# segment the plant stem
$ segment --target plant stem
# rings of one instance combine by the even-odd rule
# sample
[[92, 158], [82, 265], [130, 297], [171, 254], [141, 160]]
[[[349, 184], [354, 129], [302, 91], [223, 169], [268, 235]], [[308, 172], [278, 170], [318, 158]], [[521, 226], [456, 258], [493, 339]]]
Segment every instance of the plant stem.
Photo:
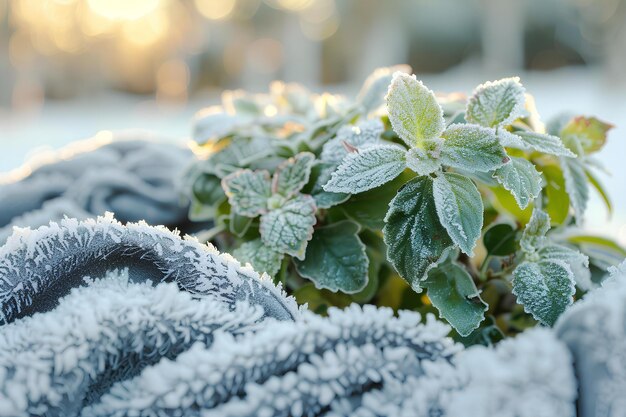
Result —
[[487, 279], [487, 273], [489, 265], [489, 263], [492, 257], [491, 255], [487, 255], [484, 259], [480, 267], [480, 273], [479, 277], [482, 281], [486, 281]]

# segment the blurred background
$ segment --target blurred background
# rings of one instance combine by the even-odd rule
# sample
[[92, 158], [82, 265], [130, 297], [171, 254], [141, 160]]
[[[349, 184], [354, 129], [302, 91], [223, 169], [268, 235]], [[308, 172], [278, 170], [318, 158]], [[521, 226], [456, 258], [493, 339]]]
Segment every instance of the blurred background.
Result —
[[177, 138], [189, 136], [191, 116], [201, 108], [218, 102], [221, 90], [239, 88], [262, 92], [273, 79], [301, 82], [311, 89], [353, 94], [373, 68], [407, 62], [424, 82], [434, 90], [470, 92], [479, 82], [519, 74], [545, 120], [563, 111], [593, 115], [617, 125], [599, 157], [613, 174], [604, 178], [615, 204], [615, 216], [609, 220], [596, 195], [591, 203], [588, 229], [626, 241], [626, 169], [622, 160], [626, 152], [626, 0], [162, 0], [0, 0], [0, 172], [16, 169], [31, 153], [95, 135], [126, 129], [146, 129]]

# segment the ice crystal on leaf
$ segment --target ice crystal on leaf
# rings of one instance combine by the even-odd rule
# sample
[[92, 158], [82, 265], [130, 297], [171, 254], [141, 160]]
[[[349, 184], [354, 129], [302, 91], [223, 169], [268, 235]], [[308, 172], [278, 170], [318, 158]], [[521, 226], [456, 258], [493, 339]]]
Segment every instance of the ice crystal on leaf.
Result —
[[513, 77], [485, 83], [477, 87], [472, 96], [469, 98], [466, 111], [466, 118], [469, 122], [478, 124], [487, 127], [493, 127], [509, 125], [518, 118], [522, 116], [524, 112], [525, 91], [517, 77]]
[[272, 193], [277, 193], [286, 198], [290, 198], [300, 191], [304, 185], [308, 182], [315, 156], [309, 152], [302, 152], [282, 163], [277, 169], [272, 180]]
[[390, 121], [394, 130], [407, 145], [414, 147], [427, 140], [439, 138], [445, 127], [442, 108], [438, 103], [433, 92], [426, 87], [412, 75], [395, 72], [386, 97]]
[[525, 209], [533, 199], [537, 197], [541, 191], [541, 186], [542, 180], [541, 175], [536, 169], [533, 163], [523, 158], [513, 157], [511, 161], [496, 170], [493, 175], [502, 186], [512, 194], [520, 208]]
[[493, 130], [474, 125], [462, 124], [455, 124], [448, 127], [442, 135], [444, 140], [441, 149], [441, 160], [443, 164], [453, 167], [472, 171], [487, 172], [498, 168], [505, 164], [509, 159], [504, 149], [499, 143]]
[[265, 171], [261, 171], [242, 170], [233, 173], [227, 176], [222, 180], [222, 184], [231, 205], [236, 212], [244, 216], [253, 217], [263, 213], [267, 212], [267, 201], [271, 194], [271, 184], [269, 174]]
[[458, 174], [450, 173], [444, 173], [433, 179], [433, 193], [435, 204], [439, 219], [456, 245], [465, 253], [471, 256], [477, 241], [480, 236], [483, 222], [483, 203], [479, 191], [471, 180]]
[[257, 271], [266, 273], [271, 276], [274, 276], [279, 271], [283, 257], [283, 254], [272, 249], [263, 243], [262, 239], [256, 239], [244, 243], [237, 249], [233, 252], [233, 256], [242, 263], [250, 263], [253, 268]]
[[366, 247], [358, 238], [359, 227], [356, 223], [349, 221], [344, 221], [335, 224], [319, 228], [314, 235], [307, 247], [304, 260], [298, 260], [295, 265], [301, 275], [312, 280], [318, 288], [325, 288], [331, 291], [341, 291], [347, 293], [354, 293], [363, 289], [368, 284], [368, 273], [369, 261], [366, 255]]
[[452, 241], [439, 219], [433, 194], [433, 179], [427, 176], [413, 179], [401, 188], [391, 202], [385, 220], [385, 225], [383, 230], [387, 251], [387, 257], [401, 276], [407, 280], [415, 291], [421, 291], [421, 282], [426, 276], [429, 269], [436, 265], [446, 249], [452, 246]]
[[262, 216], [260, 224], [260, 232], [264, 243], [276, 251], [282, 253], [286, 253], [297, 258], [303, 259], [307, 243], [311, 238], [313, 234], [313, 227], [316, 222], [315, 214], [316, 208], [314, 199], [310, 196], [306, 195], [299, 195], [277, 208]]
[[348, 153], [345, 145], [358, 149], [368, 145], [376, 144], [380, 142], [380, 137], [383, 132], [384, 128], [383, 124], [378, 120], [367, 120], [359, 123], [355, 126], [344, 126], [338, 131], [336, 137], [325, 143], [322, 149], [321, 156], [322, 161], [331, 164], [339, 164]]
[[401, 174], [404, 170], [406, 166], [405, 156], [406, 152], [403, 148], [393, 145], [373, 145], [349, 154], [333, 173], [329, 182], [324, 186], [324, 190], [331, 192], [341, 192], [355, 194], [380, 186], [392, 180]]

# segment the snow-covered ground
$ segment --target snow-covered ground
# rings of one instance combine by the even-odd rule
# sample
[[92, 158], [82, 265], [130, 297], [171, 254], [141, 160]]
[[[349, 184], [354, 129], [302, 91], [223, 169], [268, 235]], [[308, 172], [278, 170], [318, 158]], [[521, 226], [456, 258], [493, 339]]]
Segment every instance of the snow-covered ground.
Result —
[[[217, 103], [219, 96], [218, 92], [193, 99], [181, 107], [162, 107], [144, 97], [131, 96], [120, 94], [109, 94], [61, 102], [47, 101], [40, 111], [33, 113], [12, 114], [0, 113], [0, 172], [9, 171], [18, 167], [30, 156], [45, 149], [54, 149], [76, 140], [87, 138], [102, 130], [118, 131], [129, 129], [139, 129], [151, 131], [177, 139], [183, 139], [189, 135], [191, 127], [190, 121], [195, 111], [208, 105]], [[602, 178], [613, 199], [614, 215], [610, 220], [597, 194], [592, 194], [587, 222], [585, 228], [589, 231], [616, 238], [626, 245], [626, 90], [617, 88], [605, 80], [600, 70], [570, 68], [551, 72], [521, 74], [522, 81], [529, 92], [533, 94], [539, 111], [546, 119], [563, 111], [596, 116], [615, 125], [615, 129], [611, 131], [608, 144], [598, 156], [612, 174]], [[439, 75], [427, 75], [422, 78], [428, 86], [437, 91], [463, 91], [468, 93], [478, 84], [485, 80], [479, 71], [461, 68]], [[333, 91], [356, 90], [357, 86], [347, 87], [332, 87]]]

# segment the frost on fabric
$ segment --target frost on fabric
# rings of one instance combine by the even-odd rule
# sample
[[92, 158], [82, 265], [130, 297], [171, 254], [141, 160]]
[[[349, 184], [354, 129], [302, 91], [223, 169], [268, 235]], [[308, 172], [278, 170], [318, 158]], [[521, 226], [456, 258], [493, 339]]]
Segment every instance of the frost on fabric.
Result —
[[[20, 226], [38, 227], [46, 213], [52, 215], [44, 221], [60, 221], [64, 216], [77, 217], [76, 209], [64, 211], [59, 215], [60, 203], [55, 203], [54, 210], [44, 206], [51, 200], [61, 199], [66, 207], [73, 206], [93, 215], [101, 215], [108, 211], [114, 212], [121, 222], [143, 219], [152, 224], [163, 224], [169, 226], [185, 225], [187, 221], [187, 208], [181, 204], [176, 180], [182, 174], [181, 170], [189, 163], [193, 155], [189, 149], [169, 143], [162, 143], [151, 135], [141, 132], [129, 132], [114, 135], [104, 132], [88, 140], [77, 142], [49, 154], [37, 154], [11, 175], [0, 175], [0, 228], [14, 221], [13, 225]], [[36, 222], [32, 224], [24, 223], [28, 218], [17, 218], [30, 213], [34, 214]]]
[[81, 285], [83, 276], [101, 277], [109, 270], [128, 267], [131, 281], [174, 281], [182, 289], [199, 296], [209, 294], [221, 301], [233, 306], [236, 300], [248, 300], [263, 307], [266, 315], [282, 319], [292, 319], [299, 314], [294, 298], [288, 297], [265, 276], [260, 276], [249, 267], [243, 267], [229, 255], [220, 254], [216, 249], [200, 244], [197, 240], [188, 237], [184, 239], [163, 227], [151, 227], [142, 222], [123, 225], [108, 214], [103, 217], [81, 221], [74, 219], [66, 219], [35, 230], [17, 229], [0, 250], [0, 324], [5, 324], [38, 311], [48, 311], [57, 304], [57, 300], [68, 293], [72, 287]]
[[569, 352], [548, 330], [536, 329], [500, 343], [496, 348], [474, 347], [460, 353], [450, 362], [441, 360], [423, 363], [420, 373], [398, 376], [390, 374], [383, 378], [380, 388], [371, 390], [358, 398], [343, 398], [332, 403], [329, 416], [342, 416], [369, 417], [374, 416], [429, 417], [435, 416], [448, 417], [468, 416], [477, 417], [573, 417], [575, 413], [576, 386]]
[[575, 369], [580, 382], [578, 406], [579, 417], [614, 417], [626, 410], [626, 343], [626, 261], [619, 266], [611, 269], [611, 276], [602, 283], [602, 287], [589, 293], [580, 301], [574, 304], [558, 321], [555, 330], [559, 338], [568, 346], [574, 357]]
[[164, 360], [135, 378], [116, 385], [97, 404], [85, 410], [84, 415], [114, 416], [197, 415], [200, 409], [207, 416], [240, 416], [319, 415], [333, 401], [362, 393], [381, 384], [386, 374], [421, 374], [421, 364], [435, 360], [447, 360], [461, 348], [446, 336], [450, 328], [429, 315], [424, 325], [419, 314], [403, 311], [395, 318], [391, 309], [352, 305], [345, 310], [330, 309], [327, 319], [308, 312], [297, 322], [268, 322], [260, 331], [237, 338], [226, 334], [217, 336], [209, 349], [199, 343], [173, 361]]
[[172, 283], [159, 284], [155, 288], [149, 283], [128, 283], [128, 275], [112, 273], [106, 278], [92, 282], [86, 287], [76, 288], [52, 311], [19, 320], [4, 327], [0, 333], [0, 416], [72, 416], [94, 401], [114, 383], [134, 376], [144, 368], [157, 362], [162, 358], [172, 359], [196, 342], [210, 344], [214, 332], [218, 330], [235, 334], [256, 329], [263, 317], [262, 307], [239, 303], [232, 309], [210, 297], [194, 300], [191, 294], [181, 291]]

